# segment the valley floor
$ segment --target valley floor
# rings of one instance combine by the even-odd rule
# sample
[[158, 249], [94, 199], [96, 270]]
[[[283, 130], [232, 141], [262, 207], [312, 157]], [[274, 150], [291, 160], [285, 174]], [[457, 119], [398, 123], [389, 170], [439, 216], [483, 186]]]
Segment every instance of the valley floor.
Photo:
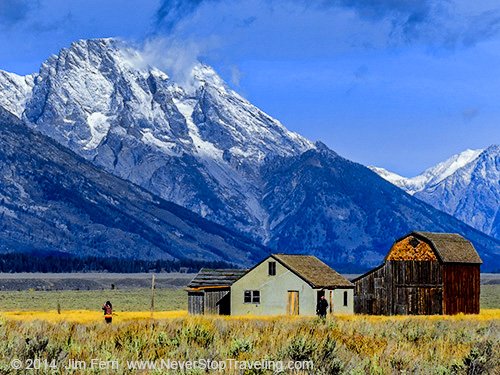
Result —
[[[0, 273], [0, 291], [13, 291], [32, 290], [49, 291], [72, 290], [100, 290], [113, 288], [122, 290], [127, 289], [147, 288], [151, 286], [152, 273], [110, 273], [102, 272], [100, 273]], [[184, 287], [194, 278], [195, 274], [172, 272], [174, 273], [155, 273], [155, 279], [157, 288], [180, 288]]]
[[[333, 316], [323, 321], [315, 318], [297, 317], [244, 317], [188, 316], [186, 292], [182, 286], [159, 288], [155, 290], [155, 311], [151, 320], [151, 288], [126, 288], [123, 282], [97, 290], [69, 290], [47, 291], [40, 290], [0, 291], [0, 374], [26, 373], [12, 369], [12, 360], [20, 360], [25, 369], [32, 357], [45, 361], [37, 365], [53, 367], [39, 373], [102, 373], [119, 374], [142, 373], [200, 374], [206, 373], [243, 374], [273, 374], [272, 370], [250, 370], [227, 368], [222, 371], [206, 371], [202, 369], [168, 370], [164, 367], [141, 372], [128, 366], [165, 366], [168, 361], [185, 361], [202, 360], [234, 367], [236, 360], [248, 366], [259, 361], [269, 366], [285, 366], [289, 363], [312, 364], [315, 368], [292, 373], [315, 374], [495, 374], [500, 373], [500, 285], [491, 276], [481, 287], [481, 314], [449, 316]], [[113, 360], [119, 366], [111, 371], [99, 371], [94, 368], [64, 369], [73, 359], [90, 366], [92, 359]], [[101, 306], [106, 299], [113, 301], [115, 314], [111, 325], [104, 324]], [[112, 278], [104, 278], [100, 280], [107, 285]], [[150, 361], [138, 364], [133, 361]]]
[[[61, 311], [68, 310], [90, 310], [99, 311], [104, 302], [108, 300], [112, 301], [115, 312], [126, 311], [140, 311], [149, 310], [151, 303], [151, 288], [143, 288], [123, 289], [75, 290], [41, 291], [32, 289], [17, 291], [0, 291], [0, 311], [42, 311], [57, 310], [59, 304]], [[167, 287], [155, 289], [155, 311], [187, 310], [187, 294], [183, 287], [171, 288]], [[482, 284], [480, 300], [482, 309], [500, 309], [500, 284]]]

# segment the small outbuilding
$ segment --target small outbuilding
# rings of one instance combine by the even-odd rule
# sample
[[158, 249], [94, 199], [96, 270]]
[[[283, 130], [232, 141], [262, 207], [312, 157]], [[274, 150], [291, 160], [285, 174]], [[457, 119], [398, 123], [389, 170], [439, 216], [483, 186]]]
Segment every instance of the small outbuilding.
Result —
[[314, 256], [306, 255], [273, 254], [259, 263], [232, 284], [231, 289], [231, 315], [315, 315], [317, 302], [323, 294], [329, 305], [329, 313], [338, 313], [353, 314], [353, 284], [334, 270]]
[[382, 265], [353, 280], [355, 286], [354, 309], [356, 313], [383, 315], [406, 314], [426, 315], [437, 314], [455, 314], [459, 313], [474, 314], [479, 313], [480, 281], [480, 267], [482, 261], [471, 242], [457, 234], [421, 232], [412, 232], [398, 240], [393, 244]]
[[244, 274], [247, 270], [239, 269], [202, 269], [188, 285], [187, 289], [188, 293], [188, 314], [206, 314], [231, 315], [230, 289], [232, 284]]

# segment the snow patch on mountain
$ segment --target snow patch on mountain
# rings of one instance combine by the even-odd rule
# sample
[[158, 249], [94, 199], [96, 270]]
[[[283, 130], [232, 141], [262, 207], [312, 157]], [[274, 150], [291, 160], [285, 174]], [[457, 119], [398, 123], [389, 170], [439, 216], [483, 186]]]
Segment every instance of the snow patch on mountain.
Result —
[[106, 136], [107, 135], [111, 125], [110, 124], [107, 116], [99, 112], [95, 112], [87, 117], [87, 122], [89, 126], [91, 134], [91, 139], [84, 147], [85, 150], [95, 149]]
[[13, 114], [20, 118], [25, 108], [26, 102], [29, 98], [34, 84], [35, 74], [24, 76], [20, 76], [16, 74], [3, 71], [0, 70], [0, 106], [6, 109]]
[[405, 184], [409, 179], [393, 172], [387, 170], [381, 167], [369, 166], [368, 168], [370, 169], [386, 180], [397, 186], [401, 187], [405, 186]]
[[179, 111], [184, 116], [190, 137], [194, 145], [194, 152], [202, 157], [206, 158], [215, 159], [222, 159], [222, 151], [210, 142], [203, 140], [199, 134], [199, 130], [193, 121], [192, 115], [197, 102], [194, 100], [183, 100], [173, 99], [174, 103]]

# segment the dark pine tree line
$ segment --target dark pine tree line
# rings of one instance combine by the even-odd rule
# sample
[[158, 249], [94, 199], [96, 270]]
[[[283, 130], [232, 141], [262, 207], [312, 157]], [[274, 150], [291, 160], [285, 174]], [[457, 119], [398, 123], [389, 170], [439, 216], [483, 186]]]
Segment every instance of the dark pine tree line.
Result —
[[7, 273], [29, 272], [52, 273], [96, 272], [131, 273], [154, 272], [177, 272], [181, 270], [189, 272], [197, 272], [202, 268], [235, 268], [235, 266], [229, 263], [220, 261], [202, 261], [185, 259], [172, 261], [166, 260], [145, 260], [121, 258], [85, 257], [75, 257], [66, 255], [62, 256], [58, 255], [39, 255], [31, 253], [9, 253], [0, 255], [0, 272]]

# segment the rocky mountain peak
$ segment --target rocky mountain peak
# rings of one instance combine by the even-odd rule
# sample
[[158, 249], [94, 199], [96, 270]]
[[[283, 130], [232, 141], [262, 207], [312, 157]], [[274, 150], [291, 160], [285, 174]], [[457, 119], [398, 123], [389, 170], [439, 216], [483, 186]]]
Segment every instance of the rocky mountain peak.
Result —
[[[143, 188], [154, 196], [179, 205], [229, 229], [243, 234], [278, 251], [314, 253], [330, 263], [345, 266], [344, 270], [372, 266], [381, 260], [394, 239], [414, 229], [459, 232], [471, 239], [485, 258], [494, 260], [499, 250], [498, 242], [403, 192], [364, 167], [341, 157], [321, 143], [314, 144], [303, 137], [286, 129], [280, 122], [256, 107], [236, 92], [211, 68], [200, 63], [187, 68], [189, 83], [151, 61], [143, 52], [113, 38], [76, 42], [45, 62], [31, 85], [29, 79], [5, 74], [0, 76], [5, 88], [1, 96], [27, 126], [46, 136], [100, 168], [103, 175], [113, 175]], [[78, 190], [78, 178], [76, 170], [66, 185]], [[89, 188], [85, 192], [85, 202], [97, 201], [91, 195], [97, 190]], [[105, 224], [113, 228], [115, 221], [111, 214]], [[191, 243], [194, 258], [198, 247]], [[4, 144], [12, 143], [12, 136]]]
[[500, 234], [500, 221], [498, 217], [498, 208], [500, 204], [500, 145], [492, 145], [485, 149], [473, 150], [469, 149], [453, 156], [435, 166], [428, 169], [420, 175], [409, 179], [380, 168], [371, 167], [372, 170], [390, 182], [418, 198], [455, 217], [483, 232], [498, 238]]

